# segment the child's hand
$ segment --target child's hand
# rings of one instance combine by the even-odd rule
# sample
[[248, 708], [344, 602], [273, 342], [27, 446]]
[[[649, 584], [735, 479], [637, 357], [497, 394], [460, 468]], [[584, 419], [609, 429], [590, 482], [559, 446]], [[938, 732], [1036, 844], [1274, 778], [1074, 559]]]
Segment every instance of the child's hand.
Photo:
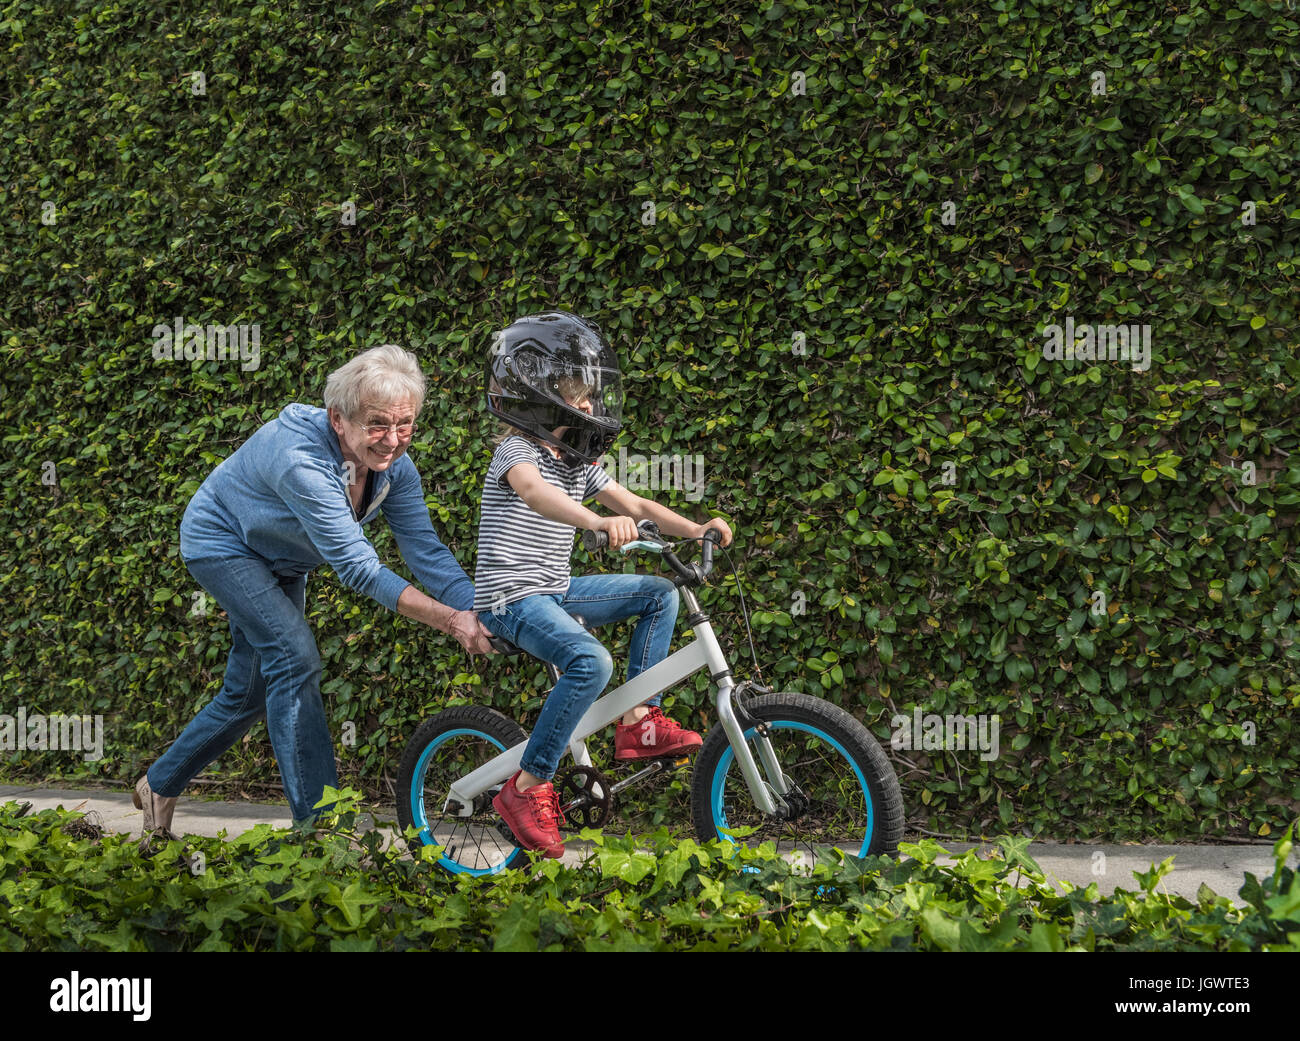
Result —
[[701, 526], [699, 531], [696, 537], [704, 537], [706, 531], [713, 529], [718, 531], [722, 537], [721, 546], [729, 546], [732, 540], [732, 533], [726, 522], [720, 518], [715, 517]]
[[629, 542], [636, 540], [639, 536], [636, 525], [631, 518], [624, 516], [612, 516], [603, 518], [595, 531], [607, 531], [610, 548], [616, 549]]

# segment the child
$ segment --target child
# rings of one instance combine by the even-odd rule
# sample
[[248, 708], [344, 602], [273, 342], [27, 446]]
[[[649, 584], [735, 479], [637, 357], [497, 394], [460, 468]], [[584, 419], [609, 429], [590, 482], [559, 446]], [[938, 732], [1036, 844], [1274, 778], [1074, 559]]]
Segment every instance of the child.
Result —
[[[486, 627], [563, 672], [545, 702], [516, 773], [492, 802], [523, 847], [562, 857], [559, 802], [550, 781], [582, 715], [605, 689], [614, 668], [609, 651], [570, 616], [579, 614], [591, 628], [639, 615], [631, 641], [628, 680], [656, 664], [668, 655], [678, 607], [677, 590], [668, 579], [647, 575], [595, 575], [570, 578], [570, 560], [575, 528], [607, 532], [612, 549], [637, 538], [636, 521], [650, 518], [665, 534], [699, 537], [709, 528], [717, 528], [726, 546], [732, 540], [728, 525], [717, 517], [702, 526], [620, 486], [595, 464], [621, 428], [621, 387], [616, 356], [593, 323], [564, 311], [524, 317], [507, 328], [489, 362], [488, 408], [507, 424], [489, 465], [481, 506], [474, 607]], [[615, 732], [616, 761], [684, 754], [701, 747], [701, 737], [662, 715], [658, 696], [625, 714]], [[581, 504], [592, 498], [622, 516], [601, 517]]]

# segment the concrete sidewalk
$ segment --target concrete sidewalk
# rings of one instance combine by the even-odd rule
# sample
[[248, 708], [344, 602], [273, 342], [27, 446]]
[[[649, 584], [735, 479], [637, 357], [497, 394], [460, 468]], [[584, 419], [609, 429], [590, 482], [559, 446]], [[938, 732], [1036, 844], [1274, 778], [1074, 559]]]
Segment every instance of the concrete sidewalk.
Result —
[[[1139, 890], [1133, 871], [1147, 871], [1167, 857], [1175, 856], [1174, 870], [1156, 888], [1194, 901], [1201, 883], [1242, 905], [1237, 894], [1249, 870], [1261, 880], [1273, 871], [1271, 845], [1086, 845], [1034, 842], [1026, 850], [1051, 880], [1081, 886], [1096, 882], [1101, 892], [1108, 895], [1116, 889]], [[277, 828], [290, 828], [292, 821], [287, 803], [220, 802], [184, 797], [177, 804], [172, 831], [181, 834], [233, 838], [263, 822]], [[0, 785], [0, 802], [32, 802], [32, 813], [59, 807], [84, 813], [95, 812], [106, 831], [139, 834], [143, 815], [133, 807], [131, 793]], [[564, 863], [578, 865], [587, 853], [587, 845], [570, 839]], [[941, 841], [940, 845], [957, 854], [973, 848], [991, 849], [993, 844]], [[384, 806], [377, 812], [381, 820], [396, 821], [396, 811]], [[918, 836], [907, 835], [905, 841], [917, 841]], [[363, 827], [373, 822], [363, 817]]]

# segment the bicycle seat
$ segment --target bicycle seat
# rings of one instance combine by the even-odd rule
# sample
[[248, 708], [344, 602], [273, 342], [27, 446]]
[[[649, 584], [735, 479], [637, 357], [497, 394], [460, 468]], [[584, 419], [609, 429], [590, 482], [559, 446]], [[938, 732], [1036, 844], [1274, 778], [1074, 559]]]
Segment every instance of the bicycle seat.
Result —
[[[527, 653], [524, 649], [503, 637], [491, 636], [489, 641], [494, 650], [503, 655], [510, 656]], [[586, 630], [585, 619], [578, 615], [570, 616]]]
[[524, 653], [523, 649], [503, 638], [493, 636], [489, 636], [489, 642], [493, 649], [500, 654], [507, 656], [511, 656]]

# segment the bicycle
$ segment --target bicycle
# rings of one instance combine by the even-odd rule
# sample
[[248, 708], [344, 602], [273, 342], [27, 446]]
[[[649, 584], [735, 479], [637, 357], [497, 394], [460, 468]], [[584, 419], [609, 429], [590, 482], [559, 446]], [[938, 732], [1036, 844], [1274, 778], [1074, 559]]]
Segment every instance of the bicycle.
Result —
[[[895, 852], [904, 824], [901, 790], [887, 757], [869, 731], [849, 713], [821, 699], [800, 693], [777, 693], [749, 679], [736, 684], [710, 622], [694, 592], [711, 573], [718, 532], [711, 530], [700, 540], [703, 549], [700, 563], [684, 564], [650, 521], [641, 521], [638, 539], [620, 548], [658, 553], [672, 570], [694, 639], [654, 666], [595, 701], [583, 717], [568, 746], [574, 765], [557, 772], [554, 782], [569, 829], [604, 826], [619, 792], [658, 774], [686, 767], [690, 758], [643, 760], [641, 770], [617, 782], [594, 767], [585, 742], [631, 709], [703, 669], [709, 670], [720, 727], [711, 728], [698, 752], [691, 786], [692, 822], [702, 842], [717, 838], [756, 844], [770, 838], [815, 860], [819, 851], [833, 846], [860, 857]], [[502, 871], [518, 861], [522, 847], [492, 807], [492, 798], [518, 768], [529, 735], [517, 722], [486, 706], [463, 706], [441, 711], [420, 724], [403, 753], [398, 782], [398, 817], [403, 830], [414, 824], [419, 833], [409, 844], [417, 857], [423, 845], [443, 848], [437, 864], [451, 872], [484, 875]], [[591, 553], [607, 547], [607, 533], [586, 531], [583, 542]], [[507, 641], [493, 637], [493, 647], [505, 654], [526, 653]], [[561, 674], [547, 663], [552, 685]]]

